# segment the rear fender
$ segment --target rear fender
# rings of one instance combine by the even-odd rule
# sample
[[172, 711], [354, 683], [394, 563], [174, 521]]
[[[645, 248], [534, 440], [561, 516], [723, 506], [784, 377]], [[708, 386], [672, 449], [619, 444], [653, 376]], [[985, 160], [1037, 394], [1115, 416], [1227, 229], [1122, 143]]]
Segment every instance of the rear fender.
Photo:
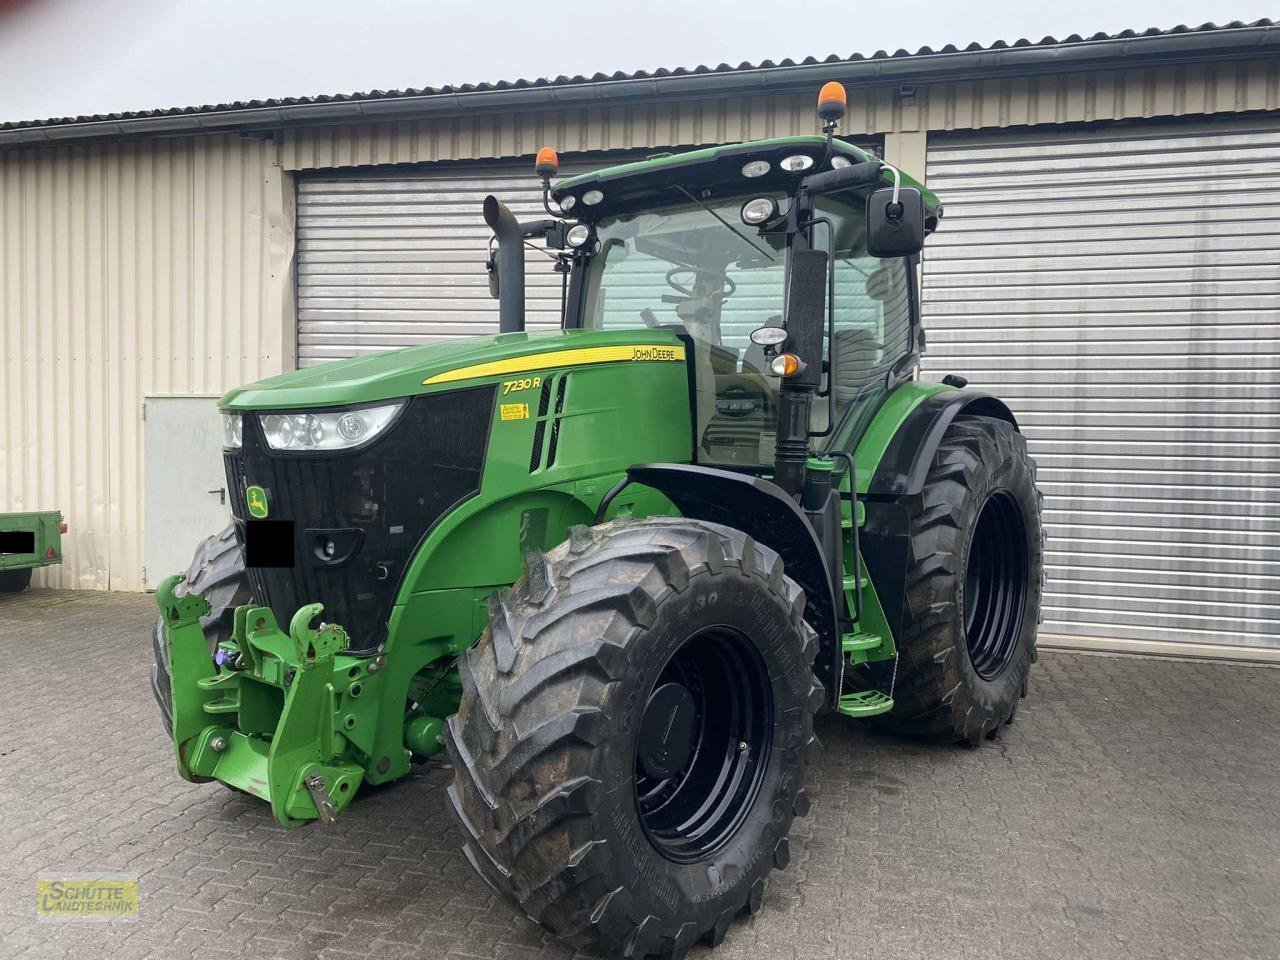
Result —
[[906, 603], [906, 572], [910, 561], [911, 539], [908, 498], [921, 494], [929, 471], [947, 428], [961, 415], [990, 417], [1006, 421], [1017, 429], [1015, 416], [1002, 401], [985, 393], [912, 383], [899, 388], [908, 400], [910, 390], [931, 389], [895, 424], [884, 408], [885, 421], [878, 415], [866, 436], [892, 434], [874, 462], [864, 489], [865, 522], [859, 533], [859, 542], [868, 573], [882, 605], [887, 623], [895, 638], [901, 636]]
[[891, 497], [912, 496], [922, 491], [928, 472], [947, 428], [960, 415], [983, 416], [1006, 421], [1017, 430], [1018, 426], [1012, 411], [999, 399], [984, 393], [964, 390], [943, 390], [923, 398], [900, 424], [876, 465], [865, 493], [872, 497]]

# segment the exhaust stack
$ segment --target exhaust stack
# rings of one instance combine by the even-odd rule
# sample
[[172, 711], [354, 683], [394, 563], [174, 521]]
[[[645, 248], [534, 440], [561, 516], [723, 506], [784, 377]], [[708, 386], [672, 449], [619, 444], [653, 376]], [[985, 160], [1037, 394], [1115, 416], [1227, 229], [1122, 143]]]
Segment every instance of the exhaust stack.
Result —
[[498, 278], [499, 333], [517, 332], [525, 330], [525, 270], [522, 229], [514, 216], [505, 204], [494, 196], [489, 194], [483, 202], [484, 220], [499, 241], [495, 265]]

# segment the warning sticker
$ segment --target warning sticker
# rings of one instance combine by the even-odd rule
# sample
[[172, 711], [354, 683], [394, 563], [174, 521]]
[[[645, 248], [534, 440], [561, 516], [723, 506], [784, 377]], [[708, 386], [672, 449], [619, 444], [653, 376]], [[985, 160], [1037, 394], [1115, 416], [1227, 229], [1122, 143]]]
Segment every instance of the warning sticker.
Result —
[[530, 415], [529, 410], [529, 405], [526, 403], [505, 403], [500, 405], [500, 417], [503, 421], [528, 419]]

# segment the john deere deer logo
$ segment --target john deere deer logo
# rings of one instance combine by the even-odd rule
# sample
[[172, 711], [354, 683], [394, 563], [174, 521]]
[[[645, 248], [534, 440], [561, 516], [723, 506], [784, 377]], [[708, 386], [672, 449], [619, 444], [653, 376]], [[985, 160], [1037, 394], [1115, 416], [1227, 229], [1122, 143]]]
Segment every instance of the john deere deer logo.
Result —
[[247, 507], [251, 517], [258, 519], [265, 519], [269, 512], [268, 500], [266, 492], [261, 486], [253, 485], [246, 488], [245, 494]]

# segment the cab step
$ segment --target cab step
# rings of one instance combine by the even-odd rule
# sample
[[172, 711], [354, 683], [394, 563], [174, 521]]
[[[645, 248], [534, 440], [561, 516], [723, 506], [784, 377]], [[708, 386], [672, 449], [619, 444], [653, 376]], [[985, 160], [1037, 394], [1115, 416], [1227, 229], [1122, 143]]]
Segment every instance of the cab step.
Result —
[[894, 702], [892, 698], [882, 692], [873, 690], [866, 690], [842, 695], [839, 701], [838, 712], [846, 716], [863, 718], [887, 713], [893, 708]]
[[852, 652], [873, 649], [883, 644], [883, 638], [876, 634], [864, 633], [857, 633], [845, 634], [842, 638], [842, 651], [847, 654]]

